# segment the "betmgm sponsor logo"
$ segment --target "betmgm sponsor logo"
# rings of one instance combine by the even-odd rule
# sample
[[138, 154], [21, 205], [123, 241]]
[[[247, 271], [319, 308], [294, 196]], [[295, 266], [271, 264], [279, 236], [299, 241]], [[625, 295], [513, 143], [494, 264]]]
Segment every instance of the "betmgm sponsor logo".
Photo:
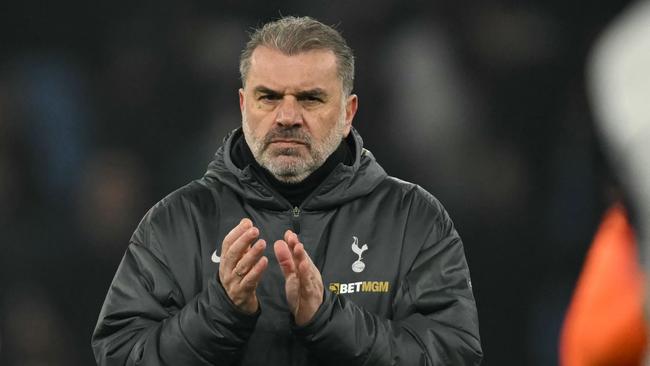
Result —
[[344, 283], [329, 283], [328, 290], [336, 294], [364, 293], [385, 293], [389, 292], [390, 286], [388, 281], [358, 281], [360, 282]]

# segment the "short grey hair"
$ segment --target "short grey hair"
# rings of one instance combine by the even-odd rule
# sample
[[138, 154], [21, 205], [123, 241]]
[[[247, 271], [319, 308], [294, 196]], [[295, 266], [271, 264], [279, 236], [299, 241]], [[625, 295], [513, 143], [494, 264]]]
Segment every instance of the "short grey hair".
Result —
[[354, 73], [354, 58], [352, 50], [338, 31], [332, 27], [326, 25], [310, 17], [299, 17], [287, 16], [265, 24], [250, 35], [250, 39], [243, 50], [240, 57], [240, 73], [242, 84], [245, 88], [246, 79], [251, 63], [251, 57], [255, 49], [260, 46], [264, 46], [278, 50], [287, 55], [293, 55], [312, 50], [331, 50], [336, 57], [338, 75], [342, 83], [344, 95], [350, 95], [353, 89]]

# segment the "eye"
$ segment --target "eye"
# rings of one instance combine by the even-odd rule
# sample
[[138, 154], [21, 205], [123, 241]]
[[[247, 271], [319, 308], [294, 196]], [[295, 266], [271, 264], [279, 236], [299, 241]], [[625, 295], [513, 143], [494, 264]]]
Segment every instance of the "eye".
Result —
[[275, 94], [263, 94], [258, 97], [258, 100], [267, 101], [272, 101], [279, 100], [280, 98], [280, 96]]
[[299, 97], [299, 100], [302, 101], [306, 102], [310, 104], [322, 103], [323, 101], [323, 99], [317, 96], [313, 95], [307, 95]]

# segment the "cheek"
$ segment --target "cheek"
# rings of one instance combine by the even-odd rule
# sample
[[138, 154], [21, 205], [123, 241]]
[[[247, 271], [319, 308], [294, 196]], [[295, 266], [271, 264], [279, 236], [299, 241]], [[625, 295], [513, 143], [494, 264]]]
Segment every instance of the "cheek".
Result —
[[275, 108], [275, 104], [270, 102], [261, 100], [258, 100], [252, 96], [246, 99], [246, 108], [252, 113], [267, 113], [271, 112]]
[[267, 113], [272, 111], [275, 107], [274, 105], [262, 102], [263, 101], [257, 101], [253, 103], [252, 108], [255, 111], [259, 113]]
[[245, 120], [249, 131], [254, 137], [259, 138], [264, 137], [273, 124], [272, 119], [268, 113], [262, 112], [262, 114], [260, 110], [251, 109], [247, 109], [244, 115]]
[[342, 116], [339, 110], [328, 110], [318, 114], [315, 119], [317, 122], [314, 127], [314, 128], [321, 137], [327, 135], [331, 130], [336, 128], [340, 121]]

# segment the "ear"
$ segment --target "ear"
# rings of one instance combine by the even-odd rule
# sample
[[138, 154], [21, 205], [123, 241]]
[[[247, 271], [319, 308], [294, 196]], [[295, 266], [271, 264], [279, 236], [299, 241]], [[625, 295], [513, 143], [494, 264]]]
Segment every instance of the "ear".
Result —
[[344, 136], [347, 137], [351, 129], [352, 122], [358, 108], [358, 98], [356, 94], [352, 94], [347, 97], [346, 101], [345, 110], [345, 123]]
[[245, 106], [245, 97], [244, 90], [245, 89], [241, 88], [238, 90], [239, 98], [240, 111], [242, 115], [242, 117], [243, 117]]

